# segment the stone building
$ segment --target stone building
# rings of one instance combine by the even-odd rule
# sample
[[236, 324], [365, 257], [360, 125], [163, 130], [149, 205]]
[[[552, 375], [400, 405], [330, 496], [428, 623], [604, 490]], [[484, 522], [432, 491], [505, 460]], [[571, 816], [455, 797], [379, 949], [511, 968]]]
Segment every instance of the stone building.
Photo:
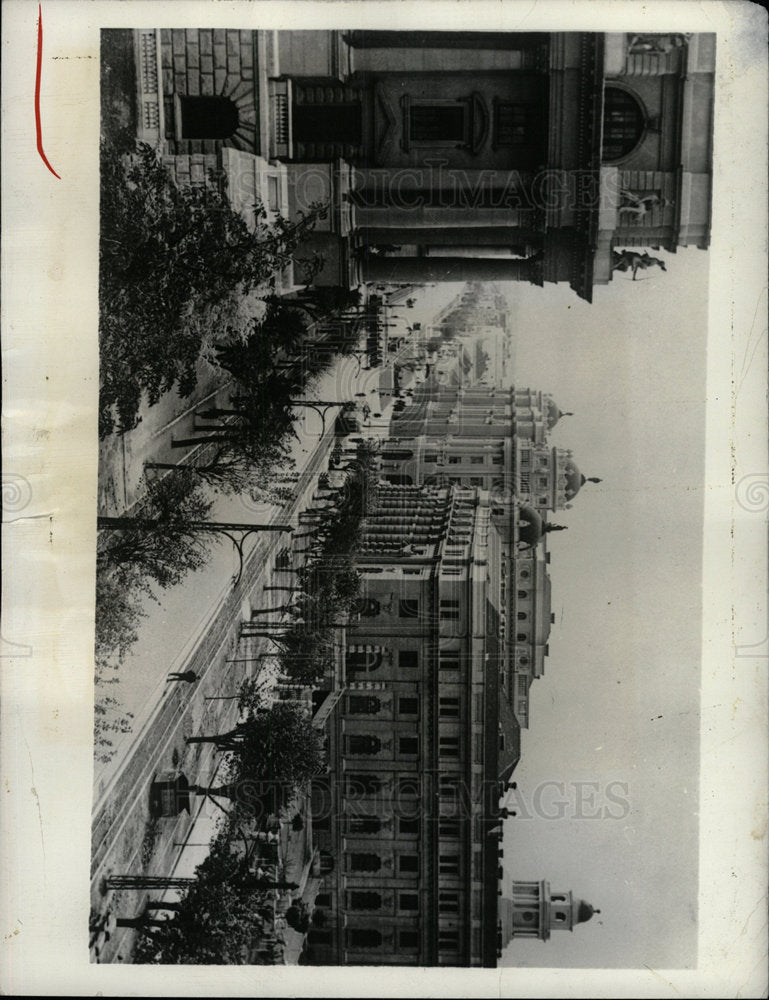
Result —
[[520, 755], [518, 723], [500, 692], [499, 633], [501, 552], [498, 536], [490, 524], [489, 493], [476, 489], [382, 485], [373, 511], [367, 518], [357, 566], [364, 582], [358, 621], [346, 629], [346, 693], [327, 725], [331, 773], [313, 784], [313, 826], [326, 878], [314, 905], [324, 916], [309, 935], [309, 964], [494, 966], [498, 952], [498, 913], [502, 820], [499, 799]]
[[[330, 209], [302, 252], [322, 254], [324, 265], [315, 283], [354, 285], [363, 280], [400, 283], [475, 280], [566, 282], [582, 297], [591, 300], [593, 285], [609, 283], [620, 262], [618, 249], [709, 246], [712, 183], [711, 142], [715, 60], [715, 35], [640, 35], [587, 33], [463, 32], [162, 30], [136, 32], [138, 102], [141, 136], [173, 159], [178, 177], [201, 184], [209, 166], [225, 171], [232, 196], [246, 204], [258, 192], [268, 209], [294, 215], [319, 200]], [[287, 288], [301, 276], [285, 275]]]

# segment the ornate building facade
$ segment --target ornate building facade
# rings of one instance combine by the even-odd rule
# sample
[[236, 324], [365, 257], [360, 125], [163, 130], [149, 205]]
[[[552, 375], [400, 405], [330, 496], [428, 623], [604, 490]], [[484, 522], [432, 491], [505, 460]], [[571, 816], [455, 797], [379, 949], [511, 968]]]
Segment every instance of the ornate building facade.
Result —
[[481, 280], [568, 282], [578, 295], [591, 301], [593, 285], [608, 283], [623, 264], [618, 249], [709, 246], [715, 36], [499, 32], [285, 31], [165, 30], [136, 32], [140, 137], [159, 146], [182, 180], [201, 184], [209, 167], [224, 171], [233, 200], [247, 203], [257, 192], [269, 210], [294, 214], [319, 200], [331, 207], [301, 253], [318, 252], [325, 263], [315, 283], [353, 285], [361, 281], [406, 282]]

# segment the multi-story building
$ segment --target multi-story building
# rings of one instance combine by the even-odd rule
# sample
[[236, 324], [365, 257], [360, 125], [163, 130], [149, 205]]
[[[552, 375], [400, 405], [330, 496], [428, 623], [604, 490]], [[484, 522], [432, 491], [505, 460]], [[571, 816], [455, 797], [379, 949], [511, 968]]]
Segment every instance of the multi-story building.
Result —
[[500, 693], [499, 611], [502, 549], [491, 525], [489, 493], [478, 489], [383, 485], [367, 522], [356, 564], [364, 583], [357, 622], [348, 627], [346, 656], [347, 692], [328, 724], [330, 774], [313, 787], [313, 827], [327, 877], [315, 907], [323, 913], [321, 925], [310, 932], [308, 961], [325, 964], [495, 965], [498, 946], [497, 894], [500, 875], [500, 792], [519, 758], [519, 726]]
[[499, 32], [259, 31], [165, 30], [136, 32], [138, 95], [141, 137], [160, 146], [182, 180], [202, 184], [208, 167], [225, 171], [233, 197], [246, 202], [258, 193], [267, 209], [294, 215], [316, 201], [331, 207], [296, 259], [317, 251], [325, 261], [315, 283], [352, 285], [364, 280], [399, 283], [475, 280], [566, 282], [582, 297], [591, 300], [593, 285], [609, 283], [618, 264], [617, 248], [707, 246], [710, 232], [715, 36]]

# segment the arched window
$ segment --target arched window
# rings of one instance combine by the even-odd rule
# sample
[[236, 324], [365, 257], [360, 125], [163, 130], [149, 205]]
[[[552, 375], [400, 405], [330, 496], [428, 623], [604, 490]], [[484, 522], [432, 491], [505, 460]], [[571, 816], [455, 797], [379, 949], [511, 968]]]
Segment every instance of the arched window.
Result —
[[526, 642], [528, 638], [527, 634], [522, 632], [521, 633], [517, 633], [517, 634], [516, 638], [518, 642]]
[[528, 591], [526, 590], [518, 590], [518, 598], [523, 600], [528, 598]]
[[555, 918], [557, 922], [561, 923], [566, 922], [566, 914], [560, 911], [555, 913]]
[[377, 670], [381, 665], [383, 657], [381, 653], [374, 653], [370, 651], [358, 651], [348, 649], [346, 659], [346, 668], [348, 672], [372, 672]]
[[527, 619], [527, 613], [521, 611], [517, 613], [517, 620], [522, 621], [526, 621]]
[[354, 608], [354, 612], [363, 617], [375, 617], [379, 615], [381, 610], [379, 601], [373, 598], [361, 598], [355, 601]]
[[618, 87], [609, 86], [604, 89], [603, 143], [602, 156], [603, 162], [612, 162], [622, 159], [634, 150], [642, 138], [645, 130], [645, 115], [639, 103], [631, 93]]
[[376, 714], [380, 711], [381, 705], [380, 699], [374, 696], [356, 695], [349, 695], [347, 701], [347, 710], [348, 714], [360, 714], [367, 715]]
[[236, 106], [230, 98], [225, 96], [184, 96], [179, 98], [181, 138], [196, 140], [224, 140], [233, 135], [239, 126], [239, 114]]

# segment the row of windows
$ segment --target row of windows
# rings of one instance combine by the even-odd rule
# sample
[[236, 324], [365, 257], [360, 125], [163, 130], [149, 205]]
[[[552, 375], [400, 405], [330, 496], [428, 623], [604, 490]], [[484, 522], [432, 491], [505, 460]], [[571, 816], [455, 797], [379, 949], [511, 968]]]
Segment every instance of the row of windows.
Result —
[[[371, 735], [356, 734], [346, 736], [346, 753], [351, 756], [374, 756], [382, 751], [382, 742], [379, 737]], [[447, 758], [458, 758], [460, 749], [460, 736], [448, 735], [440, 735], [439, 740], [439, 756]], [[397, 743], [398, 753], [405, 756], [415, 756], [419, 754], [419, 736], [400, 736]], [[459, 707], [452, 705], [449, 710], [449, 718], [457, 718], [459, 714]]]
[[[384, 658], [382, 653], [353, 650], [348, 650], [346, 657], [346, 668], [348, 672], [356, 673], [374, 672], [382, 666]], [[420, 659], [418, 650], [403, 649], [398, 651], [398, 667], [407, 670], [416, 670], [420, 665]], [[439, 669], [446, 670], [458, 670], [460, 664], [459, 653], [455, 651], [446, 651], [439, 654]], [[458, 614], [457, 602], [447, 602], [445, 610], [446, 614], [441, 616], [453, 620]], [[361, 701], [361, 706], [366, 703]], [[356, 712], [363, 709], [355, 709]]]
[[[358, 695], [348, 695], [346, 703], [346, 713], [350, 715], [371, 715], [378, 714], [382, 707], [382, 700], [376, 696]], [[439, 715], [446, 718], [458, 718], [460, 713], [460, 698], [452, 696], [441, 696], [439, 700]], [[407, 696], [397, 698], [397, 715], [402, 716], [419, 716], [419, 698]]]
[[[383, 825], [383, 819], [378, 816], [349, 816], [346, 821], [347, 832], [352, 835], [371, 835], [380, 833]], [[447, 839], [458, 839], [461, 832], [460, 818], [440, 816], [437, 819], [439, 837]], [[421, 832], [421, 817], [410, 818], [400, 816], [398, 820], [398, 833], [410, 836], [419, 836]]]
[[[351, 852], [347, 857], [347, 871], [373, 873], [378, 872], [383, 868], [384, 864], [382, 857], [377, 852]], [[458, 875], [460, 871], [460, 853], [439, 853], [438, 862], [439, 873], [446, 875]], [[398, 854], [397, 867], [398, 874], [411, 875], [420, 873], [420, 858], [418, 854]]]
[[[381, 931], [371, 928], [355, 928], [346, 930], [346, 946], [351, 949], [370, 949], [382, 947], [384, 939]], [[397, 934], [398, 947], [403, 950], [414, 950], [420, 947], [420, 932], [415, 930], [399, 930]], [[454, 930], [439, 930], [438, 946], [441, 951], [455, 951], [459, 946], [459, 932]], [[332, 941], [332, 931], [312, 928], [308, 936], [311, 944], [320, 945], [330, 945]]]

